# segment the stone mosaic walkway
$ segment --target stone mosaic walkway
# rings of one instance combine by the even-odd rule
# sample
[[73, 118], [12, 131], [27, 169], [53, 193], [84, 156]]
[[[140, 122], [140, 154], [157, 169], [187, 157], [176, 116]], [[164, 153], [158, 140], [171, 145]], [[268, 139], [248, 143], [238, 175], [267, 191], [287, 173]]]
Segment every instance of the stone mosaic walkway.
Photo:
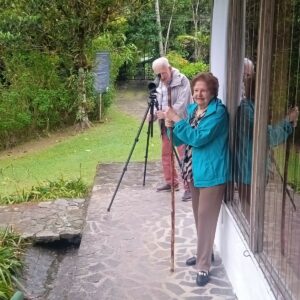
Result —
[[145, 187], [142, 187], [143, 169], [143, 163], [130, 163], [112, 207], [111, 212], [106, 211], [123, 168], [123, 164], [115, 164], [99, 165], [97, 172], [94, 187], [88, 208], [85, 226], [74, 272], [73, 283], [68, 296], [68, 300], [111, 299], [157, 299], [161, 300], [168, 299], [213, 299], [232, 300], [236, 298], [233, 292], [220, 258], [217, 253], [211, 271], [211, 282], [204, 287], [200, 288], [195, 283], [196, 270], [185, 265], [185, 260], [194, 253], [196, 241], [195, 236], [195, 229], [191, 207], [191, 202], [182, 202], [180, 199], [182, 191], [176, 192], [176, 218], [175, 273], [170, 273], [170, 193], [155, 193], [156, 184], [161, 181], [161, 172], [159, 163], [149, 163]]
[[23, 238], [29, 238], [36, 242], [50, 242], [60, 240], [67, 240], [71, 242], [80, 242], [81, 234], [85, 216], [85, 199], [59, 199], [54, 201], [35, 203], [27, 203], [5, 206], [0, 206], [0, 227], [4, 228], [8, 227], [12, 227], [16, 232], [20, 233]]

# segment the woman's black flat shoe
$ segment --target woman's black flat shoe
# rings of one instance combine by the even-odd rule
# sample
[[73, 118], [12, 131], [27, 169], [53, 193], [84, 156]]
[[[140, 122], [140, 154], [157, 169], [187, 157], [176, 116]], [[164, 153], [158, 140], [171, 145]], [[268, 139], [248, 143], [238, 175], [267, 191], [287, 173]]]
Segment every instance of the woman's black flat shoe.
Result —
[[[187, 266], [191, 266], [196, 265], [196, 257], [194, 256], [186, 260], [186, 264]], [[214, 253], [213, 252], [211, 256], [211, 260], [213, 263], [215, 259], [214, 257]]]
[[190, 257], [190, 258], [186, 260], [186, 264], [187, 266], [191, 266], [196, 265], [196, 257], [194, 256], [192, 257]]
[[198, 286], [205, 286], [209, 281], [209, 276], [208, 272], [204, 271], [200, 271], [197, 273], [196, 282]]

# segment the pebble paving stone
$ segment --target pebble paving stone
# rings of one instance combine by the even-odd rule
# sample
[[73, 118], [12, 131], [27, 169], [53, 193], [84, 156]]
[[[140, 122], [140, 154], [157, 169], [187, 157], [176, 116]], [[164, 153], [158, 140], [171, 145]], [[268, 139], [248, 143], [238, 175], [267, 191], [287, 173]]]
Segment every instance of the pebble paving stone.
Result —
[[36, 242], [51, 242], [61, 240], [66, 240], [73, 243], [78, 243], [81, 238], [81, 234], [84, 222], [86, 210], [85, 199], [57, 199], [59, 200], [36, 203], [27, 203], [3, 206], [0, 206], [0, 227], [3, 228], [11, 227], [24, 238], [28, 238]]
[[102, 164], [98, 166], [93, 189], [87, 212], [86, 221], [73, 275], [72, 286], [68, 295], [68, 300], [111, 299], [195, 299], [230, 300], [237, 299], [230, 284], [218, 253], [215, 254], [215, 261], [212, 266], [212, 275], [211, 282], [204, 287], [198, 287], [195, 282], [196, 270], [185, 265], [185, 260], [195, 253], [195, 228], [191, 206], [191, 202], [181, 202], [182, 189], [175, 194], [176, 206], [175, 269], [174, 273], [170, 272], [170, 246], [171, 218], [170, 214], [171, 194], [165, 192], [157, 193], [155, 189], [158, 183], [162, 183], [160, 162], [150, 162], [147, 168], [146, 186], [142, 187], [143, 171], [143, 163], [130, 163], [124, 176], [110, 212], [106, 211], [125, 164], [120, 163], [110, 164]]

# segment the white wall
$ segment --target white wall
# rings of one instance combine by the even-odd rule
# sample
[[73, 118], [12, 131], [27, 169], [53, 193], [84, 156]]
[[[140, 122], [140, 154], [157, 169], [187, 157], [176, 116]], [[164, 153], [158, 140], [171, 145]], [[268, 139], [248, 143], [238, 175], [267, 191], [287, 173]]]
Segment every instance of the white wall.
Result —
[[212, 25], [212, 29], [210, 57], [210, 67], [211, 71], [219, 80], [219, 98], [223, 100], [224, 103], [226, 103], [226, 68], [227, 46], [227, 34], [228, 12], [229, 0], [214, 0], [213, 14]]
[[226, 271], [235, 293], [239, 300], [271, 300], [275, 299], [267, 281], [255, 258], [249, 249], [245, 240], [228, 208], [223, 203], [218, 223], [215, 241], [216, 248], [219, 252]]

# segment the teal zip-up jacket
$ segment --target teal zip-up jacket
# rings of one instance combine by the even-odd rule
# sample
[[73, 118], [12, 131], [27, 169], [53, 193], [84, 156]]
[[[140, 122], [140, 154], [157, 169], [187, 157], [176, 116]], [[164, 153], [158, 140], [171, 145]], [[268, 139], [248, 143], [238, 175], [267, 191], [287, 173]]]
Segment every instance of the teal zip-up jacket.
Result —
[[210, 187], [226, 183], [229, 178], [229, 150], [228, 146], [229, 124], [229, 118], [227, 109], [218, 98], [213, 98], [208, 105], [206, 113], [199, 123], [197, 128], [192, 128], [189, 121], [198, 105], [196, 103], [192, 104], [187, 107], [188, 117], [175, 123], [173, 131], [173, 143], [177, 146], [184, 144], [192, 145], [192, 167], [194, 186], [199, 188]]
[[[252, 168], [253, 135], [255, 106], [252, 99], [242, 99], [237, 111], [235, 129], [235, 164], [234, 166], [235, 182], [246, 184], [251, 184]], [[275, 147], [285, 142], [290, 134], [294, 131], [291, 123], [286, 119], [283, 120], [273, 125], [268, 125], [267, 135], [268, 137], [268, 146], [271, 148]], [[271, 164], [269, 157], [266, 166], [266, 176]]]

